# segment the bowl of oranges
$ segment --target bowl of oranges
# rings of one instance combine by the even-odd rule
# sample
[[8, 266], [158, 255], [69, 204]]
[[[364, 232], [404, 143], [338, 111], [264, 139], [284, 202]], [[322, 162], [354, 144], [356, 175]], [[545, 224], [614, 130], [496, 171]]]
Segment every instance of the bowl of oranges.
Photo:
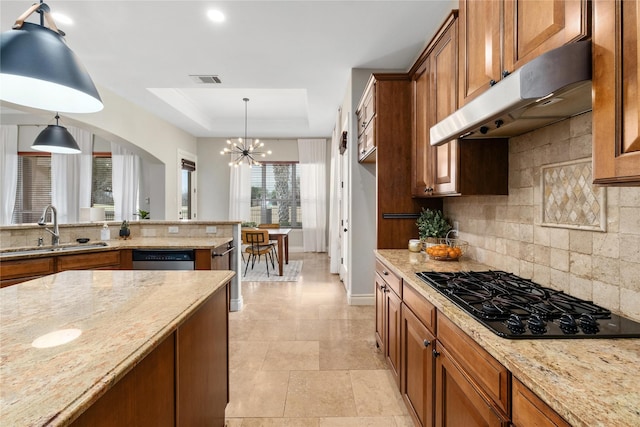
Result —
[[426, 246], [425, 251], [431, 259], [441, 261], [456, 261], [465, 253], [468, 246], [468, 242], [458, 239], [442, 238], [440, 239], [436, 239], [432, 242], [428, 242]]

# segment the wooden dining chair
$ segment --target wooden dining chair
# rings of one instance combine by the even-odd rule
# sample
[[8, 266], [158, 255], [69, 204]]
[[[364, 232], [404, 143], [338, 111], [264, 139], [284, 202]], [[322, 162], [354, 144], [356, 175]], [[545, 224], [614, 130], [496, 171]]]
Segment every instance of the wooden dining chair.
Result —
[[[277, 229], [281, 228], [280, 224], [276, 223], [262, 223], [258, 225], [259, 230], [260, 229]], [[272, 239], [274, 240], [270, 240], [270, 243], [274, 245], [274, 253], [276, 256], [276, 261], [279, 262], [277, 254], [277, 247], [278, 243], [277, 239]]]
[[275, 270], [274, 257], [274, 252], [275, 246], [269, 242], [269, 235], [268, 230], [255, 229], [251, 230], [242, 230], [241, 235], [243, 244], [247, 245], [244, 252], [248, 254], [244, 275], [246, 275], [250, 261], [253, 270], [257, 256], [259, 262], [262, 255], [264, 255], [267, 269], [267, 275], [269, 278], [269, 261], [270, 261], [273, 269]]

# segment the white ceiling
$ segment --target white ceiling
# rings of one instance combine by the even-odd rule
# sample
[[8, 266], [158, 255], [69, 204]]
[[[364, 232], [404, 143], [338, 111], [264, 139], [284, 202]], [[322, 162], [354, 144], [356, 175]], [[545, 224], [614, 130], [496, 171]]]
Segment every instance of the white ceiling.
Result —
[[[65, 1], [49, 0], [48, 4], [53, 12], [63, 13], [75, 20], [73, 24], [57, 24], [67, 34], [66, 40], [88, 70], [95, 82], [197, 137], [219, 137], [242, 136], [244, 132], [244, 97], [250, 98], [248, 105], [248, 137], [275, 138], [322, 137], [331, 136], [337, 110], [345, 97], [351, 68], [407, 70], [449, 12], [457, 6], [457, 0], [317, 1], [123, 1]], [[8, 31], [13, 23], [35, 0], [6, 1], [0, 1], [0, 31]], [[218, 75], [223, 84], [207, 85], [196, 83], [189, 76], [194, 74]], [[225, 22], [216, 25], [206, 17], [208, 9], [220, 9], [226, 16]], [[37, 15], [27, 21], [37, 22]]]

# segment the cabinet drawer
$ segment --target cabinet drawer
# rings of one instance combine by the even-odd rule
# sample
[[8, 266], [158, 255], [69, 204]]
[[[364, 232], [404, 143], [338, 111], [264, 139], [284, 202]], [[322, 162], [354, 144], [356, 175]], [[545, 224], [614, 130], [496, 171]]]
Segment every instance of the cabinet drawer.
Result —
[[486, 351], [447, 318], [441, 314], [438, 318], [438, 331], [437, 336], [447, 350], [458, 362], [465, 371], [479, 386], [505, 413], [509, 414], [510, 372], [498, 362]]
[[431, 332], [435, 334], [436, 328], [436, 308], [428, 301], [409, 285], [403, 285], [403, 301], [426, 327]]
[[402, 279], [396, 275], [380, 261], [376, 259], [376, 271], [380, 276], [393, 290], [401, 299], [403, 297], [402, 292]]
[[551, 408], [529, 389], [518, 380], [513, 377], [512, 392], [512, 419], [514, 427], [570, 427], [570, 425]]
[[117, 249], [113, 251], [107, 251], [91, 254], [84, 254], [59, 256], [57, 270], [59, 271], [85, 269], [108, 268], [119, 268], [120, 264], [120, 253]]
[[38, 258], [7, 261], [2, 261], [0, 276], [2, 280], [15, 279], [25, 277], [34, 277], [53, 273], [54, 269], [54, 257], [47, 257], [45, 258]]

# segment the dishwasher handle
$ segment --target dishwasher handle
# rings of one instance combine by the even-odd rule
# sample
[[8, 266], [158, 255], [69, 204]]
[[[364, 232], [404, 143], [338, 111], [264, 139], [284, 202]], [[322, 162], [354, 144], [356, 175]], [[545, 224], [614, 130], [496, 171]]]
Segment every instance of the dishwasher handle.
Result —
[[221, 253], [213, 252], [212, 253], [212, 258], [217, 257], [221, 257], [226, 255], [235, 250], [235, 247], [231, 246], [225, 251]]

